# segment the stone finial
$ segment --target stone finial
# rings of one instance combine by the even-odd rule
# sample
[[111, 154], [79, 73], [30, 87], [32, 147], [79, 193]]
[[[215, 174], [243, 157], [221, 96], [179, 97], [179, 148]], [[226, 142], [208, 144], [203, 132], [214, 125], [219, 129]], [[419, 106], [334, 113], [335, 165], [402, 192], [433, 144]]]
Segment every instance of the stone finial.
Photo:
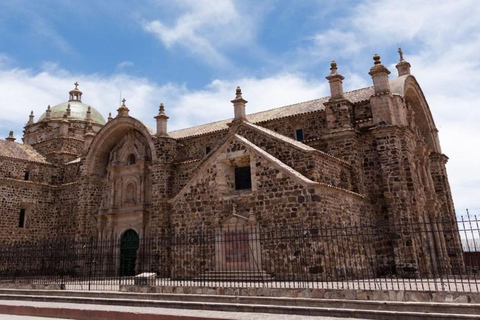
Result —
[[330, 75], [325, 78], [329, 80], [331, 95], [330, 101], [331, 100], [344, 98], [343, 93], [343, 83], [344, 77], [338, 73], [337, 63], [333, 60], [332, 59], [330, 71], [331, 69], [331, 71]]
[[14, 133], [12, 129], [9, 133], [9, 136], [5, 139], [10, 142], [13, 142], [17, 139], [15, 138], [14, 137]]
[[372, 78], [374, 84], [374, 88], [375, 94], [381, 94], [390, 92], [390, 87], [388, 77], [390, 71], [381, 63], [379, 54], [375, 54], [373, 57], [374, 62], [374, 66], [371, 67], [369, 74]]
[[398, 76], [409, 75], [411, 66], [409, 62], [405, 60], [404, 61], [403, 52], [401, 48], [398, 48], [399, 57], [399, 61], [396, 66], [396, 67], [398, 71]]
[[167, 131], [167, 121], [169, 118], [165, 113], [165, 109], [163, 103], [160, 103], [159, 109], [159, 113], [154, 118], [156, 119], [157, 129], [156, 135], [159, 136], [168, 136]]
[[63, 117], [60, 123], [60, 135], [63, 136], [68, 136], [69, 121], [68, 120], [68, 112], [65, 112], [63, 115]]
[[89, 148], [95, 136], [91, 122], [88, 122], [85, 129], [84, 140], [84, 152], [88, 151]]
[[86, 114], [86, 118], [85, 119], [86, 121], [90, 121], [92, 120], [91, 115], [91, 106], [88, 106]]
[[129, 110], [125, 103], [126, 101], [126, 99], [124, 97], [122, 100], [122, 105], [117, 109], [118, 115], [117, 113], [117, 117], [120, 116], [129, 116]]
[[109, 112], [108, 118], [108, 122], [112, 121], [113, 119], [111, 115], [111, 112]]
[[34, 114], [33, 110], [32, 110], [29, 116], [29, 120], [27, 124], [33, 124], [34, 122]]
[[240, 86], [237, 86], [236, 91], [236, 95], [235, 99], [242, 99], [242, 92]]
[[47, 107], [46, 114], [46, 115], [45, 119], [49, 120], [51, 117], [51, 108], [49, 104]]
[[71, 106], [69, 102], [67, 106], [66, 113], [67, 117], [70, 117], [71, 115]]
[[234, 100], [231, 100], [234, 106], [234, 120], [232, 121], [238, 121], [242, 120], [246, 121], [246, 109], [245, 111], [247, 101], [242, 97], [242, 93], [241, 89], [238, 85], [236, 91], [236, 96]]

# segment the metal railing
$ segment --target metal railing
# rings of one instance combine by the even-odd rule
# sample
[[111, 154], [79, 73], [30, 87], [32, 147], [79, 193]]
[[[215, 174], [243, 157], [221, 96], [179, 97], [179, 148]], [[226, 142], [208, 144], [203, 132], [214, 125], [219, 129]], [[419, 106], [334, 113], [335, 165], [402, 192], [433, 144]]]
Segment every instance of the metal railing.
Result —
[[194, 286], [245, 288], [251, 287], [280, 288], [311, 288], [334, 289], [449, 291], [478, 292], [480, 287], [478, 270], [480, 263], [480, 222], [476, 216], [466, 216], [454, 221], [445, 221], [389, 224], [343, 224], [335, 226], [324, 224], [299, 225], [284, 227], [253, 225], [205, 229], [185, 230], [149, 237], [140, 238], [133, 233], [121, 239], [110, 240], [90, 238], [84, 241], [65, 239], [37, 244], [24, 244], [0, 245], [0, 283], [59, 284], [67, 289], [90, 290], [119, 290], [121, 285]]

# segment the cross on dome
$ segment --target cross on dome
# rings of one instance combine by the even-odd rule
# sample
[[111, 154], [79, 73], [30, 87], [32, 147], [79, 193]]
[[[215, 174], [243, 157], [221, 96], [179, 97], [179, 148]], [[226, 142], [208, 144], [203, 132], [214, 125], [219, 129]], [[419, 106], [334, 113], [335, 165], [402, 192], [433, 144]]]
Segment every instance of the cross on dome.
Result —
[[399, 46], [398, 51], [400, 57], [400, 61], [404, 61], [403, 54], [403, 52], [401, 48]]
[[77, 82], [74, 83], [75, 86], [76, 87], [69, 92], [70, 98], [69, 96], [69, 101], [76, 101], [81, 102], [81, 100], [82, 92], [78, 89], [79, 83]]

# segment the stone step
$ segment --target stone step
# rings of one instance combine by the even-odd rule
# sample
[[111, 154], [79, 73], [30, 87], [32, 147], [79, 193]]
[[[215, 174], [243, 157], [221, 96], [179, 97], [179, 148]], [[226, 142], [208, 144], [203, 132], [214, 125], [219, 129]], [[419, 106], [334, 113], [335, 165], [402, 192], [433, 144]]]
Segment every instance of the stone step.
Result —
[[219, 311], [291, 314], [300, 315], [356, 317], [368, 319], [418, 319], [422, 318], [439, 319], [480, 319], [480, 304], [397, 302], [325, 299], [297, 298], [271, 297], [246, 297], [182, 294], [153, 294], [98, 292], [60, 291], [37, 291], [23, 292], [19, 290], [0, 290], [0, 301], [13, 300], [82, 304], [90, 304], [116, 306], [191, 309]]
[[[466, 314], [444, 313], [434, 312], [430, 313], [426, 312], [374, 310], [352, 309], [346, 308], [285, 306], [281, 305], [239, 304], [192, 302], [170, 301], [153, 301], [143, 300], [121, 299], [86, 298], [76, 297], [44, 297], [32, 295], [17, 297], [16, 301], [34, 301], [49, 302], [51, 308], [52, 303], [60, 303], [63, 315], [68, 314], [68, 307], [64, 306], [81, 304], [90, 305], [116, 306], [148, 308], [170, 308], [196, 310], [204, 310], [230, 312], [268, 313], [273, 314], [315, 316], [346, 317], [369, 319], [387, 319], [391, 320], [420, 319], [480, 319], [480, 315], [474, 314]], [[0, 311], [6, 303], [3, 304], [0, 298]]]

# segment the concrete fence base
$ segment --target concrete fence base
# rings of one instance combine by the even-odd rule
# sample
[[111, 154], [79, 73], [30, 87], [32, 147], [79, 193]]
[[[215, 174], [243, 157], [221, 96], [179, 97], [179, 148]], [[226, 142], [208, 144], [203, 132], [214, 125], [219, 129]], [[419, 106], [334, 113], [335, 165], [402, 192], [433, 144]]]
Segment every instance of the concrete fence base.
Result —
[[7, 289], [19, 289], [24, 290], [22, 289], [42, 290], [65, 290], [65, 284], [33, 284], [13, 283], [0, 283], [0, 288]]
[[343, 290], [335, 289], [319, 289], [299, 288], [295, 289], [289, 288], [239, 288], [217, 287], [153, 286], [143, 286], [121, 285], [120, 292], [153, 293], [201, 294], [216, 295], [249, 296], [283, 297], [300, 298], [333, 299], [360, 300], [385, 301], [434, 302], [459, 303], [480, 303], [480, 293], [462, 292], [410, 291], [384, 290], [359, 290], [347, 289]]

